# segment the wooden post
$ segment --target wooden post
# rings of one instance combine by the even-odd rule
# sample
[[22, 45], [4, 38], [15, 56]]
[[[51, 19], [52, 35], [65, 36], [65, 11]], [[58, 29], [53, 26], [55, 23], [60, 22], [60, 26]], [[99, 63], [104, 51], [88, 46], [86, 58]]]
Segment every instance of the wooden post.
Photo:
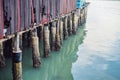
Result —
[[31, 44], [32, 36], [32, 32], [30, 31], [26, 33], [27, 39], [26, 37], [27, 41], [27, 47], [33, 48], [32, 47], [32, 42]]
[[83, 17], [84, 19], [83, 14], [83, 9], [81, 9], [81, 25], [85, 24], [84, 23]]
[[41, 63], [40, 60], [39, 46], [39, 40], [37, 34], [37, 29], [33, 29], [35, 30], [31, 31], [31, 35], [32, 43], [32, 55], [33, 63], [33, 67], [37, 68], [38, 67], [39, 67]]
[[55, 46], [56, 36], [56, 22], [52, 22], [51, 33], [51, 50], [55, 50]]
[[[85, 19], [87, 19], [87, 11], [88, 11], [88, 6], [85, 7]], [[86, 4], [87, 5], [87, 4]], [[86, 22], [86, 21], [85, 21]]]
[[70, 26], [69, 31], [69, 35], [72, 35], [72, 15], [70, 15]]
[[40, 41], [43, 41], [43, 26], [41, 26], [39, 27], [40, 31], [39, 29], [39, 35]]
[[67, 22], [68, 34], [69, 36], [70, 34], [70, 15], [68, 15]]
[[[11, 48], [13, 48], [12, 44], [13, 46], [12, 41], [13, 38], [10, 39], [3, 42], [4, 48], [3, 49], [4, 55], [7, 59], [8, 58], [12, 57], [13, 49]], [[9, 45], [8, 46], [8, 44], [9, 44]]]
[[59, 19], [57, 22], [56, 35], [56, 43], [55, 47], [56, 45], [56, 49], [58, 52], [61, 48], [60, 37], [59, 30], [60, 32], [59, 28], [60, 24]]
[[64, 31], [63, 29], [64, 33], [64, 39], [67, 39], [68, 37], [68, 30], [67, 26], [68, 28], [67, 23], [67, 16], [65, 16], [64, 21]]
[[41, 34], [40, 38], [42, 42], [43, 40], [43, 26], [39, 27], [41, 28], [40, 34]]
[[86, 23], [87, 13], [87, 7], [88, 6], [84, 7], [84, 23]]
[[81, 18], [80, 15], [80, 9], [78, 9], [78, 25], [79, 27], [81, 23], [80, 18]]
[[5, 58], [3, 54], [3, 44], [4, 43], [0, 42], [0, 68], [5, 67], [6, 63], [5, 65]]
[[50, 49], [49, 34], [49, 31], [48, 26], [49, 25], [45, 24], [44, 28], [43, 39], [44, 37], [43, 43], [44, 41], [44, 57], [49, 57]]
[[23, 80], [22, 77], [22, 52], [19, 47], [19, 34], [17, 34], [19, 33], [15, 34], [15, 37], [14, 48], [12, 56], [12, 70], [13, 76], [13, 80]]
[[85, 8], [83, 8], [83, 25], [85, 22]]
[[60, 28], [59, 26], [60, 30], [59, 34], [60, 32], [60, 42], [62, 45], [63, 41], [63, 22], [61, 18], [60, 20]]
[[19, 42], [21, 51], [23, 49], [22, 42], [22, 34], [20, 34], [20, 41]]
[[84, 16], [85, 14], [84, 19], [85, 17], [85, 24], [86, 22], [87, 14], [87, 10], [86, 12], [87, 7], [84, 7]]
[[77, 10], [74, 15], [74, 19], [75, 17], [74, 21], [76, 30], [77, 32], [78, 26], [78, 22], [79, 16], [77, 12]]
[[75, 13], [71, 14], [73, 15], [72, 18], [72, 22], [73, 26], [72, 24], [73, 28], [73, 34], [76, 34], [76, 24], [75, 20], [76, 22], [75, 17]]

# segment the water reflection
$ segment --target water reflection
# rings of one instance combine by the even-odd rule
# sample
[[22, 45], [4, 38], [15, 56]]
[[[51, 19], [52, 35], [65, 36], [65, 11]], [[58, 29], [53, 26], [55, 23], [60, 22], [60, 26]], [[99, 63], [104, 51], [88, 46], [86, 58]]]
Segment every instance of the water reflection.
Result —
[[82, 45], [79, 45], [77, 54], [78, 56], [77, 60], [72, 65], [72, 72], [74, 79], [75, 80], [120, 80], [120, 75], [119, 77], [120, 71], [120, 33], [120, 23], [119, 25], [120, 17], [120, 8], [119, 6], [120, 2], [118, 1], [92, 1], [88, 9], [88, 16], [86, 25], [87, 35], [84, 40]]
[[[30, 60], [30, 56], [28, 51], [24, 52], [27, 54], [24, 54], [23, 72], [24, 75], [23, 76], [24, 79], [27, 80], [31, 79], [32, 80], [73, 80], [73, 78], [71, 72], [72, 63], [77, 59], [76, 53], [78, 45], [82, 43], [83, 43], [84, 36], [86, 35], [86, 31], [84, 30], [84, 26], [82, 26], [78, 31], [76, 35], [74, 35], [70, 36], [67, 40], [65, 40], [62, 46], [62, 50], [61, 48], [60, 52], [51, 52], [51, 56], [47, 59], [43, 58], [40, 60], [42, 60], [42, 64], [39, 70], [38, 68], [37, 70], [32, 68], [30, 65], [32, 64], [32, 60]], [[43, 52], [42, 49], [42, 45], [40, 49], [42, 55]], [[31, 73], [33, 75], [29, 77], [28, 77]], [[29, 58], [28, 56], [27, 58], [28, 54], [29, 56]], [[29, 51], [31, 52], [30, 49]]]
[[[32, 55], [31, 51], [32, 52], [30, 48], [25, 48], [23, 51], [23, 80], [73, 80], [73, 75], [72, 77], [71, 70], [72, 64], [75, 60], [76, 62], [77, 57], [76, 52], [77, 52], [77, 48], [79, 44], [83, 43], [84, 36], [86, 35], [85, 25], [84, 25], [80, 27], [76, 35], [73, 35], [68, 38], [68, 39], [63, 42], [62, 49], [58, 52], [51, 52], [50, 57], [46, 59], [47, 58], [42, 58], [43, 52], [43, 48], [42, 43], [40, 43], [40, 47], [41, 59], [42, 63], [40, 67], [41, 68], [34, 69], [32, 66]], [[11, 58], [7, 63], [7, 67], [4, 69], [0, 69], [0, 80], [10, 80], [12, 79], [11, 62]]]

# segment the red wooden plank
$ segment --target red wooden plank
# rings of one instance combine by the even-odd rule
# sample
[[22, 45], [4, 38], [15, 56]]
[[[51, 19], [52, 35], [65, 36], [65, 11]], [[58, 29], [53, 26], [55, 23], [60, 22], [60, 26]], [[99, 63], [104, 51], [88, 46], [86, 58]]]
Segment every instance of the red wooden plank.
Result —
[[51, 5], [50, 0], [43, 0], [42, 3], [42, 18], [41, 23], [43, 24], [49, 22], [50, 18], [49, 20], [50, 16], [50, 11], [49, 10], [51, 6], [50, 7], [50, 3]]
[[20, 0], [18, 0], [17, 5], [18, 3], [18, 11], [17, 9], [18, 13], [18, 23], [17, 25], [18, 29], [18, 33], [20, 30], [20, 19], [21, 21], [20, 14]]
[[34, 23], [34, 13], [33, 2], [35, 1], [31, 0], [30, 1], [31, 10], [32, 14], [31, 12], [32, 16], [32, 23]]

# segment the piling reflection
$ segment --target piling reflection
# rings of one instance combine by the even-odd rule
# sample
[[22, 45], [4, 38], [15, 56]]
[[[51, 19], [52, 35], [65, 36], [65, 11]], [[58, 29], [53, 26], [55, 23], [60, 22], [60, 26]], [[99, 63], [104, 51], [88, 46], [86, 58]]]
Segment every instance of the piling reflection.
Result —
[[[83, 40], [86, 34], [85, 25], [84, 25], [80, 27], [77, 32], [76, 35], [71, 35], [69, 38], [69, 39], [63, 41], [63, 44], [61, 50], [57, 52], [58, 51], [55, 51], [51, 52], [50, 57], [46, 59], [41, 56], [41, 61], [42, 65], [38, 69], [34, 69], [32, 66], [32, 50], [29, 48], [24, 48], [23, 51], [23, 80], [30, 80], [28, 79], [33, 80], [73, 80], [73, 78], [71, 72], [72, 63], [75, 61], [76, 61], [77, 57], [76, 52], [78, 49], [78, 44], [79, 46], [82, 42], [83, 44]], [[11, 60], [8, 60], [7, 63], [7, 67], [3, 69], [0, 69], [0, 80], [9, 80], [13, 79], [11, 77]], [[44, 52], [43, 51], [43, 43], [40, 43], [40, 52], [42, 56]]]

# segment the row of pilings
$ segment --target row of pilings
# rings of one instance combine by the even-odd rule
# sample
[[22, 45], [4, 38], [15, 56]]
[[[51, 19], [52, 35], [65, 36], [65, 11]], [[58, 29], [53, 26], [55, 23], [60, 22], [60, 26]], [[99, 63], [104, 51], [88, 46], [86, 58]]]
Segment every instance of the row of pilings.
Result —
[[[27, 46], [32, 48], [32, 54], [33, 66], [34, 68], [38, 68], [40, 66], [41, 62], [40, 56], [42, 56], [46, 58], [50, 56], [50, 52], [53, 51], [60, 51], [61, 47], [63, 43], [63, 40], [65, 40], [71, 35], [76, 34], [78, 27], [82, 25], [86, 22], [87, 11], [87, 7], [83, 7], [82, 9], [78, 9], [75, 11], [64, 16], [60, 17], [57, 19], [51, 22], [45, 24], [36, 28], [34, 28], [26, 32], [21, 34], [22, 33], [16, 33], [14, 37], [15, 38], [8, 39], [7, 41], [1, 42], [0, 43], [0, 68], [2, 68], [6, 66], [6, 64], [5, 62], [7, 58], [5, 57], [12, 57], [12, 68], [13, 80], [22, 80], [22, 50], [24, 45], [26, 44]], [[39, 48], [39, 41], [43, 41], [43, 43], [44, 55], [40, 55]]]

